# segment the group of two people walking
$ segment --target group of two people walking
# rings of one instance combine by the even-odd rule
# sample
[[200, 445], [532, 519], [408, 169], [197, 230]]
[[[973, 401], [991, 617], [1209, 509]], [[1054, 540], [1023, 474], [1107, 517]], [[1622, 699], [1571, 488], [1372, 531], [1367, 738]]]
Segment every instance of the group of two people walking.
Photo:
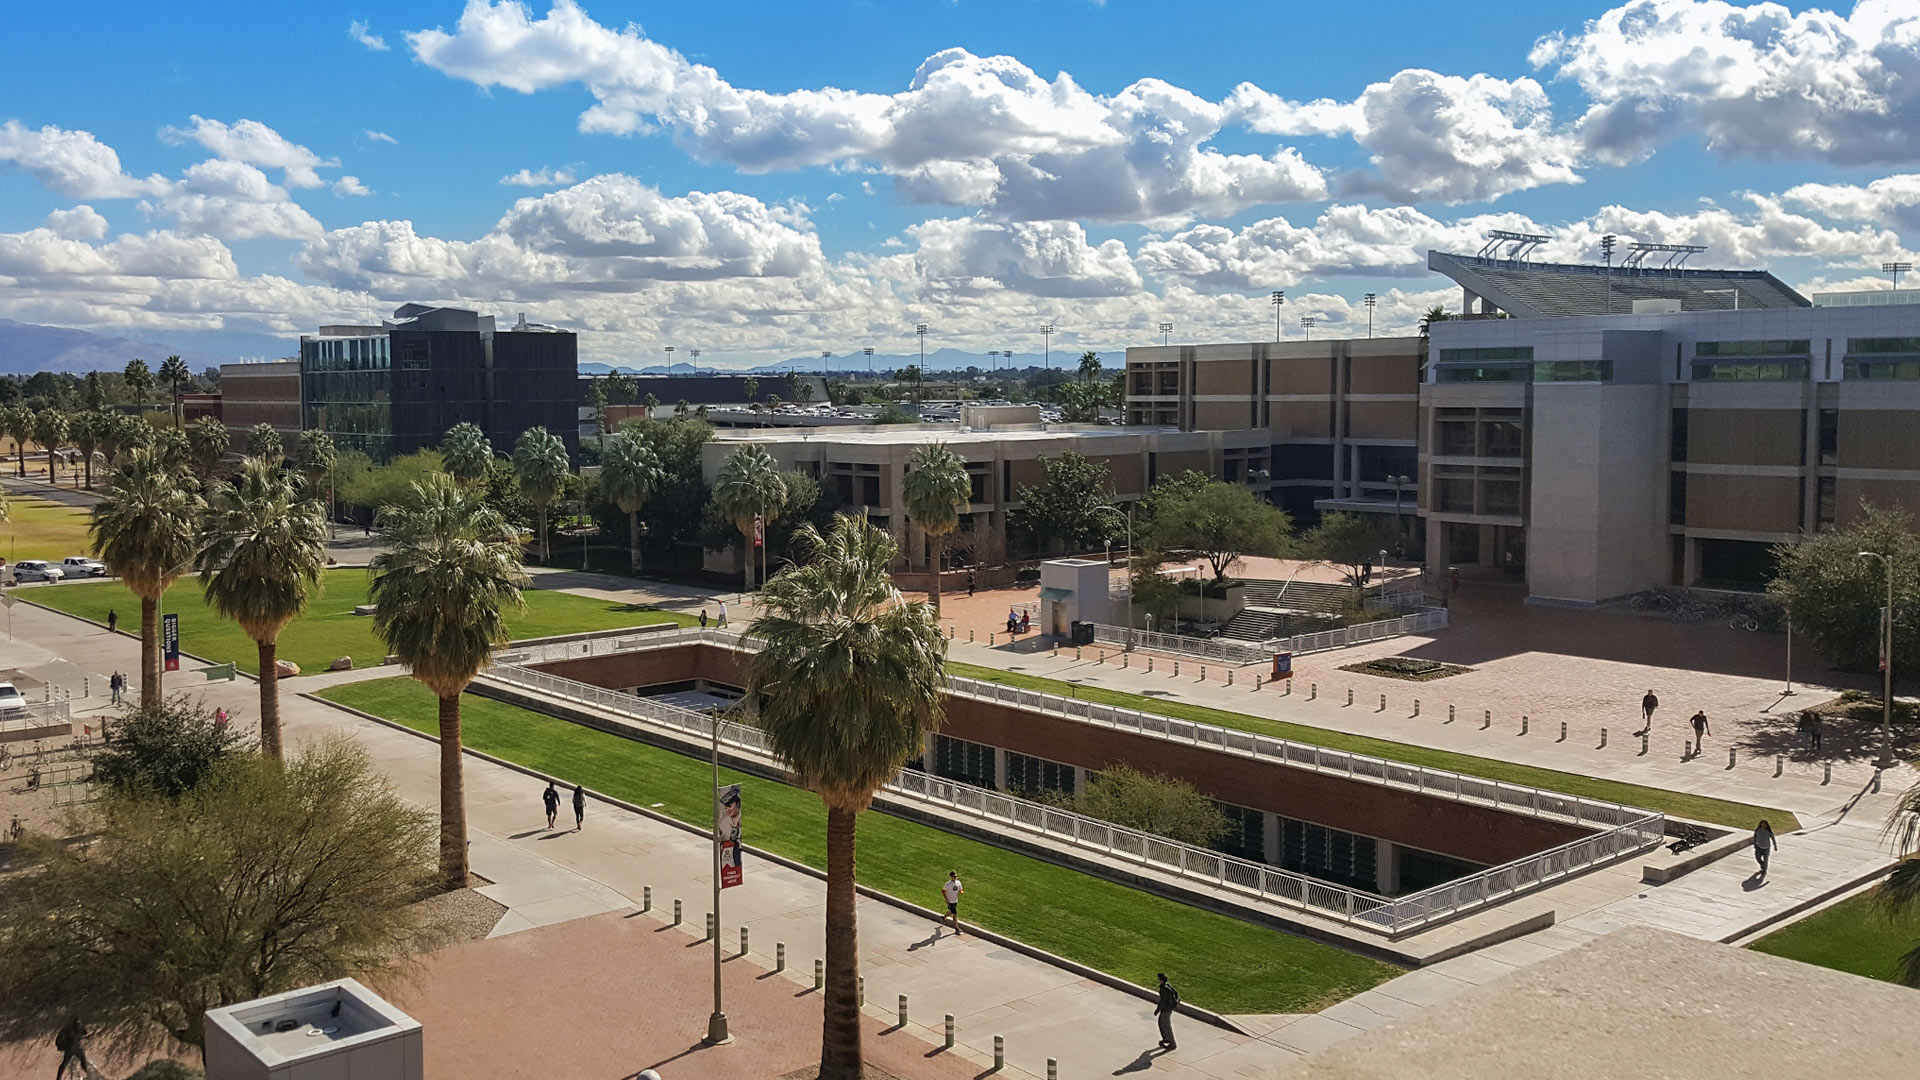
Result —
[[[556, 820], [562, 798], [554, 782], [550, 780], [542, 795], [547, 821], [547, 826], [550, 830], [556, 827]], [[577, 784], [572, 793], [572, 805], [576, 819], [575, 831], [579, 831], [583, 826], [585, 805], [585, 797], [583, 787]]]
[[[1659, 706], [1659, 700], [1651, 688], [1642, 699], [1643, 720], [1644, 726], [1636, 735], [1645, 735], [1650, 733], [1655, 712]], [[1708, 719], [1703, 710], [1698, 710], [1689, 720], [1695, 734], [1694, 745], [1696, 752], [1704, 745], [1704, 740], [1711, 733]]]

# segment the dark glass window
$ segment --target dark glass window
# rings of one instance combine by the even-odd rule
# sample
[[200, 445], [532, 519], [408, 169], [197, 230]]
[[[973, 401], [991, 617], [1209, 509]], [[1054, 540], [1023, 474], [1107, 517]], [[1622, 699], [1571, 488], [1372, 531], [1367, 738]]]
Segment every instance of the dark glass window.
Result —
[[1836, 478], [1831, 476], [1822, 476], [1817, 478], [1816, 497], [1816, 526], [1830, 526], [1834, 524], [1835, 518], [1836, 488]]
[[983, 787], [996, 787], [995, 766], [995, 751], [993, 747], [943, 735], [936, 735], [934, 773], [940, 777]]
[[1810, 339], [1767, 339], [1762, 340], [1728, 341], [1704, 341], [1696, 343], [1695, 356], [1700, 358], [1713, 357], [1811, 356]]
[[1443, 364], [1462, 363], [1475, 363], [1495, 361], [1533, 361], [1533, 351], [1532, 347], [1480, 347], [1476, 348], [1440, 349], [1439, 362]]
[[1436, 424], [1438, 439], [1438, 453], [1443, 455], [1464, 456], [1473, 456], [1477, 454], [1475, 438], [1475, 424], [1470, 421], [1444, 421]]
[[1920, 337], [1850, 338], [1847, 343], [1848, 353], [1858, 353], [1896, 354], [1903, 353], [1920, 354]]
[[1839, 414], [1838, 409], [1822, 409], [1819, 413], [1819, 464], [1824, 465], [1837, 465], [1837, 453]]
[[1524, 455], [1525, 438], [1522, 424], [1516, 421], [1487, 421], [1482, 426], [1485, 442], [1484, 457], [1520, 457]]
[[1265, 862], [1265, 812], [1216, 801], [1215, 805], [1227, 818], [1231, 826], [1222, 839], [1213, 845], [1214, 849], [1230, 855], [1256, 862]]
[[1007, 790], [1028, 795], [1056, 791], [1072, 795], [1075, 791], [1075, 771], [1074, 766], [1009, 751], [1006, 759], [1007, 775], [1003, 786]]
[[1670, 411], [1670, 462], [1682, 463], [1688, 461], [1689, 414], [1687, 409], [1675, 408]]
[[1669, 495], [1669, 521], [1671, 525], [1684, 526], [1686, 522], [1686, 500], [1687, 496], [1686, 485], [1687, 473], [1673, 470], [1670, 474]]

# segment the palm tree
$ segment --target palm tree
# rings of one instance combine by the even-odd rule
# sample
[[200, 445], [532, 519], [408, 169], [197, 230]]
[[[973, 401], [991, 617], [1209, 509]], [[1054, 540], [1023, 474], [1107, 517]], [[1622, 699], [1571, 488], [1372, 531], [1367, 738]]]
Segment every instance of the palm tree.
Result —
[[104, 421], [108, 419], [107, 414], [91, 411], [73, 413], [68, 420], [69, 437], [82, 456], [86, 489], [92, 489], [92, 470], [93, 458], [98, 448]]
[[521, 494], [536, 507], [542, 562], [546, 561], [550, 555], [547, 531], [547, 509], [563, 490], [570, 471], [570, 464], [564, 442], [545, 428], [537, 426], [523, 433], [517, 441], [513, 455], [513, 462]]
[[493, 457], [492, 447], [484, 432], [475, 423], [463, 421], [450, 428], [443, 438], [440, 447], [444, 466], [447, 472], [463, 484], [472, 484], [484, 480], [488, 474]]
[[645, 504], [666, 482], [666, 476], [653, 449], [634, 435], [624, 432], [602, 440], [602, 456], [601, 489], [604, 496], [628, 515], [631, 569], [637, 572], [641, 567], [638, 514]]
[[1102, 365], [1099, 357], [1096, 352], [1089, 350], [1083, 354], [1078, 363], [1078, 371], [1084, 382], [1091, 384], [1099, 377], [1102, 371]]
[[[1915, 853], [1916, 841], [1920, 841], [1920, 783], [1904, 793], [1889, 816], [1885, 831], [1898, 852], [1906, 853], [1894, 869], [1873, 892], [1873, 905], [1890, 921], [1905, 921], [1920, 913], [1920, 853]], [[1913, 948], [1897, 959], [1895, 971], [1898, 981], [1908, 986], [1920, 988], [1920, 941]]]
[[181, 400], [181, 385], [192, 381], [192, 375], [190, 369], [178, 355], [171, 355], [164, 360], [158, 370], [158, 379], [169, 386], [172, 400], [169, 412], [174, 416], [176, 430], [184, 428], [184, 412]]
[[247, 458], [232, 481], [216, 481], [201, 528], [196, 566], [204, 585], [206, 602], [224, 617], [237, 623], [257, 645], [262, 753], [278, 761], [282, 756], [277, 684], [277, 637], [289, 621], [301, 614], [320, 589], [320, 575], [326, 560], [326, 529], [319, 502], [301, 498], [296, 481], [267, 459]]
[[194, 457], [192, 445], [181, 431], [169, 428], [154, 430], [152, 446], [168, 466], [186, 475], [193, 466]]
[[387, 646], [438, 699], [441, 777], [441, 875], [448, 890], [466, 887], [468, 874], [461, 743], [460, 695], [473, 678], [490, 663], [492, 649], [509, 641], [504, 612], [522, 607], [521, 588], [528, 582], [521, 563], [518, 532], [494, 509], [482, 503], [482, 493], [461, 486], [449, 476], [431, 474], [414, 483], [406, 503], [381, 508], [378, 521], [390, 549], [375, 556], [370, 567], [375, 629]]
[[308, 497], [320, 503], [327, 508], [323, 520], [332, 520], [332, 493], [330, 481], [338, 456], [334, 441], [330, 433], [316, 429], [302, 431], [296, 453], [296, 463], [306, 482]]
[[1444, 307], [1436, 305], [1428, 310], [1421, 318], [1419, 324], [1419, 336], [1425, 338], [1429, 336], [1432, 324], [1454, 318]]
[[136, 416], [144, 416], [146, 396], [154, 384], [154, 377], [143, 360], [136, 358], [129, 361], [124, 370], [123, 377], [126, 387], [135, 396], [137, 407]]
[[748, 666], [748, 698], [758, 702], [758, 722], [774, 752], [802, 785], [818, 793], [827, 809], [826, 963], [821, 1080], [858, 1080], [863, 1074], [857, 985], [858, 949], [855, 909], [855, 854], [857, 814], [869, 806], [874, 792], [897, 775], [904, 763], [921, 751], [927, 733], [940, 725], [945, 649], [931, 605], [903, 601], [887, 571], [898, 552], [891, 536], [850, 515], [839, 515], [824, 537], [808, 523], [795, 536], [812, 558], [769, 581], [760, 593], [764, 612], [748, 630], [765, 643]]
[[261, 422], [249, 430], [247, 437], [247, 456], [267, 459], [277, 464], [284, 459], [284, 445], [282, 437], [277, 429], [269, 423]]
[[211, 482], [222, 458], [230, 447], [231, 435], [224, 422], [209, 416], [203, 416], [187, 427], [185, 433], [190, 449], [191, 459], [199, 476], [206, 482]]
[[904, 502], [912, 521], [918, 524], [932, 542], [930, 595], [934, 613], [938, 615], [941, 603], [941, 566], [943, 561], [945, 537], [957, 527], [960, 513], [971, 501], [971, 481], [963, 461], [943, 444], [933, 443], [917, 448], [909, 460], [909, 471], [903, 483]]
[[737, 449], [720, 465], [712, 491], [712, 501], [720, 514], [734, 523], [744, 538], [746, 549], [744, 591], [753, 588], [753, 564], [756, 515], [764, 531], [784, 508], [788, 492], [778, 467], [763, 446], [748, 444]]
[[66, 414], [51, 407], [35, 413], [33, 429], [34, 440], [47, 452], [49, 468], [49, 483], [57, 483], [56, 452], [59, 445], [67, 436], [68, 427]]
[[0, 410], [0, 430], [15, 443], [17, 458], [17, 475], [21, 477], [25, 475], [24, 463], [26, 443], [32, 438], [35, 415], [25, 404], [16, 404]]
[[158, 604], [166, 589], [190, 567], [196, 553], [195, 524], [203, 502], [152, 449], [140, 448], [129, 451], [111, 475], [106, 496], [95, 506], [90, 531], [92, 549], [141, 601], [142, 676], [141, 706], [157, 705], [161, 697], [161, 667], [158, 634]]

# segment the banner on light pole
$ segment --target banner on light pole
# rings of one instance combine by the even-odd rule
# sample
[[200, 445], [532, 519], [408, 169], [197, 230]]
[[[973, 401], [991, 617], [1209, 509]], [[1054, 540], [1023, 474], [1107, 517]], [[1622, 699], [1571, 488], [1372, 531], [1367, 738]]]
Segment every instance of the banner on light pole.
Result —
[[164, 654], [164, 670], [170, 672], [180, 670], [180, 649], [178, 619], [178, 614], [169, 613], [162, 616], [162, 634]]
[[764, 520], [762, 515], [756, 514], [754, 519], [753, 534], [753, 545], [757, 548], [762, 547], [764, 543]]
[[720, 856], [720, 886], [724, 888], [737, 886], [743, 883], [743, 868], [741, 842], [742, 801], [740, 784], [720, 787], [717, 792], [719, 807], [719, 825], [721, 841]]

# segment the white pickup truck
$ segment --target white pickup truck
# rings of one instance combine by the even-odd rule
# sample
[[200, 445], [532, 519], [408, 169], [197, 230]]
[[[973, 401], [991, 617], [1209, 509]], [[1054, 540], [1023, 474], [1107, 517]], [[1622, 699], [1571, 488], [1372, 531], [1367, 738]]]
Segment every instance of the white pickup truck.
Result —
[[98, 560], [84, 557], [72, 556], [62, 560], [60, 566], [67, 578], [102, 577], [107, 575], [106, 567]]

